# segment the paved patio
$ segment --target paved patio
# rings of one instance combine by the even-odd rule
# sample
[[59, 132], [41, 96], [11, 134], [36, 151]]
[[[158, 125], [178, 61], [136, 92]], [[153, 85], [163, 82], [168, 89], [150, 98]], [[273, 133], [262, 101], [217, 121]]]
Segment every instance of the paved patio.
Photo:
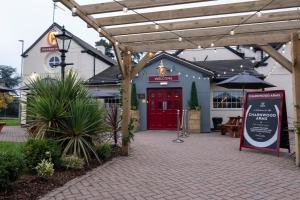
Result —
[[124, 199], [128, 200], [135, 199], [180, 199], [184, 200], [193, 199], [252, 199], [300, 199], [300, 169], [295, 166], [293, 159], [287, 152], [281, 153], [280, 158], [269, 152], [263, 153], [258, 151], [248, 150], [239, 151], [239, 139], [235, 139], [217, 134], [196, 134], [186, 139], [184, 143], [178, 144], [171, 142], [175, 137], [175, 134], [171, 132], [159, 131], [156, 132], [150, 131], [138, 133], [132, 146], [132, 152], [130, 156], [117, 158], [79, 178], [73, 180], [62, 187], [55, 190], [42, 199], [115, 199], [119, 200]]
[[20, 126], [4, 126], [0, 134], [0, 141], [7, 141], [18, 142], [22, 142], [26, 141], [26, 137], [27, 139], [25, 128], [21, 128]]

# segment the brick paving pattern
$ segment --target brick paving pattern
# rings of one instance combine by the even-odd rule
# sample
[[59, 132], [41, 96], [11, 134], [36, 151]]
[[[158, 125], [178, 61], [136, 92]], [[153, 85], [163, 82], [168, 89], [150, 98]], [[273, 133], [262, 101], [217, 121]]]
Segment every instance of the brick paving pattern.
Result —
[[4, 126], [1, 132], [0, 133], [0, 141], [7, 141], [18, 142], [22, 142], [26, 141], [27, 136], [26, 135], [26, 129], [19, 126]]
[[282, 152], [279, 158], [272, 153], [247, 150], [239, 151], [239, 140], [217, 134], [197, 134], [185, 139], [185, 143], [179, 144], [171, 142], [175, 137], [174, 133], [163, 131], [148, 131], [138, 133], [132, 146], [132, 154], [128, 157], [120, 157], [97, 168], [82, 177], [76, 178], [62, 187], [55, 190], [44, 197], [45, 200], [73, 199], [122, 200], [156, 199], [171, 200], [208, 199], [219, 200], [252, 199], [277, 200], [300, 199], [300, 169], [294, 165], [294, 158], [286, 152]]

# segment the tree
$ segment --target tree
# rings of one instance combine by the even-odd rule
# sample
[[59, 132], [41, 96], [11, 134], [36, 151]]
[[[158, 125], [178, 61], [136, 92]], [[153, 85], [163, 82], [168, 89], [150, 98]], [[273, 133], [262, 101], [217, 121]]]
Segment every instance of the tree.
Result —
[[137, 95], [136, 90], [136, 86], [133, 82], [131, 92], [131, 108], [132, 110], [136, 110], [138, 105]]
[[[115, 54], [114, 56], [112, 44], [108, 41], [104, 39], [100, 39], [100, 41], [95, 42], [96, 46], [104, 46], [105, 48], [105, 55], [106, 55], [114, 59], [115, 59]], [[133, 55], [133, 61], [134, 63], [138, 63], [141, 58], [142, 54], [140, 53], [135, 53], [131, 54]]]
[[191, 91], [191, 95], [189, 103], [189, 106], [190, 110], [199, 110], [199, 106], [197, 92], [196, 85], [194, 81], [192, 84]]
[[16, 69], [10, 66], [2, 65], [0, 65], [0, 78], [4, 85], [3, 86], [10, 88], [12, 88], [16, 86], [20, 83], [21, 79], [21, 77], [17, 75], [16, 70]]

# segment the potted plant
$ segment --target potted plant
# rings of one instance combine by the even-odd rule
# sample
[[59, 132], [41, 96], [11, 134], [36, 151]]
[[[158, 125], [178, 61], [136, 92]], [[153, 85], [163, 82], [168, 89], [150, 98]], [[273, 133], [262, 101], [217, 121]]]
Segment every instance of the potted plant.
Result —
[[140, 124], [140, 117], [138, 109], [137, 111], [138, 103], [138, 102], [136, 90], [136, 86], [133, 82], [131, 90], [131, 117], [133, 121], [133, 125], [134, 127], [133, 131], [136, 132], [139, 130]]
[[200, 133], [200, 126], [201, 114], [200, 107], [198, 101], [197, 90], [195, 82], [193, 82], [191, 88], [191, 95], [189, 103], [189, 107], [188, 124], [188, 129], [190, 133]]

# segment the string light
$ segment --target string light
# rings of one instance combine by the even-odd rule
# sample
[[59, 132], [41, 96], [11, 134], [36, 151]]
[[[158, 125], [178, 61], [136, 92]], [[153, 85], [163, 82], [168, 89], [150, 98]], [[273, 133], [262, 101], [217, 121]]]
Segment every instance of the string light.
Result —
[[201, 45], [198, 45], [198, 49], [201, 49]]
[[193, 76], [193, 79], [195, 79], [195, 76]]
[[128, 8], [127, 7], [123, 7], [123, 12], [126, 13], [128, 12]]
[[235, 33], [234, 29], [233, 31], [232, 29], [230, 32], [230, 35], [234, 35]]
[[183, 40], [182, 37], [179, 37], [178, 40], [180, 42]]
[[240, 68], [243, 68], [243, 65], [241, 63]]
[[117, 42], [116, 40], [115, 45], [118, 46], [119, 44], [118, 40]]
[[232, 67], [231, 71], [234, 72], [234, 69]]
[[259, 17], [263, 16], [262, 15], [261, 11], [257, 11], [259, 12], [256, 12], [256, 15]]
[[77, 12], [77, 8], [75, 6], [74, 8], [73, 6], [72, 11], [73, 14]]
[[253, 50], [253, 48], [254, 47], [250, 46], [250, 50]]
[[216, 45], [213, 43], [211, 43], [211, 47], [214, 47]]
[[155, 29], [158, 30], [159, 29], [159, 25], [157, 24], [155, 24]]
[[97, 31], [100, 33], [102, 32], [102, 28], [99, 27]]

